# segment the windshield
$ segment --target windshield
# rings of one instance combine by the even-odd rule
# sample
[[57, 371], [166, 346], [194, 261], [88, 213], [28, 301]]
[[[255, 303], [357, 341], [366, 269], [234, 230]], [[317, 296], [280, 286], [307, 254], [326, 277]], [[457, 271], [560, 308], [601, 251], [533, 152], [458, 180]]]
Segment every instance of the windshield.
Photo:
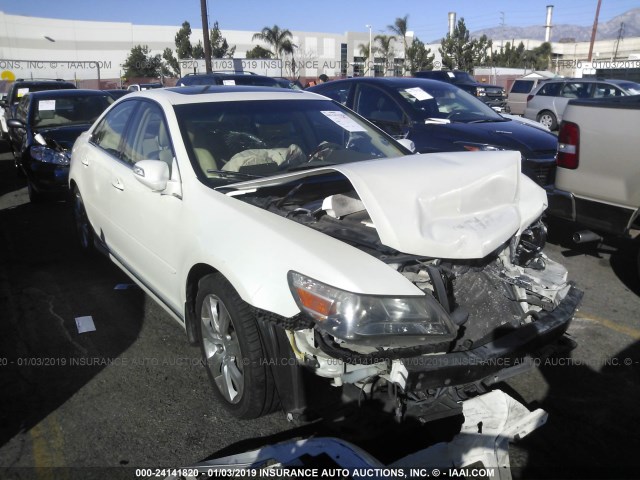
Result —
[[114, 100], [110, 95], [97, 95], [83, 96], [75, 95], [67, 97], [63, 96], [49, 99], [43, 98], [36, 99], [32, 103], [32, 113], [29, 123], [35, 128], [46, 128], [82, 124], [92, 124], [97, 118]]
[[410, 107], [413, 114], [414, 119], [428, 123], [462, 122], [467, 123], [474, 122], [505, 121], [502, 117], [484, 103], [466, 92], [454, 86], [442, 83], [435, 86], [430, 85], [418, 84], [413, 87], [396, 88], [399, 94]]
[[262, 100], [187, 104], [174, 107], [183, 138], [196, 172], [214, 187], [231, 182], [303, 169], [378, 158], [401, 156], [408, 153], [391, 138], [334, 102], [321, 100]]

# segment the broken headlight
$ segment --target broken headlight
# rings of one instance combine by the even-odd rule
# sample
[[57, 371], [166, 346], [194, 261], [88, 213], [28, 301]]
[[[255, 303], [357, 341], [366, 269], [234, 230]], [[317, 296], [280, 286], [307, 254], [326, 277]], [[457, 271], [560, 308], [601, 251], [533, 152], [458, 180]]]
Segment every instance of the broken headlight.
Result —
[[289, 272], [288, 279], [293, 296], [300, 309], [312, 317], [318, 327], [333, 336], [348, 343], [381, 347], [400, 347], [443, 342], [452, 340], [456, 334], [456, 329], [442, 306], [430, 295], [398, 297], [358, 294], [336, 288], [295, 272]]
[[539, 255], [542, 251], [546, 243], [547, 233], [547, 229], [541, 219], [531, 225], [525, 230], [522, 233], [517, 244], [512, 245], [512, 263], [525, 267], [528, 267], [540, 270], [544, 268], [545, 264], [543, 259]]
[[61, 165], [69, 165], [70, 161], [70, 156], [69, 152], [61, 152], [57, 151], [45, 146], [32, 146], [30, 150], [31, 152], [31, 156], [34, 160], [46, 163], [49, 163]]

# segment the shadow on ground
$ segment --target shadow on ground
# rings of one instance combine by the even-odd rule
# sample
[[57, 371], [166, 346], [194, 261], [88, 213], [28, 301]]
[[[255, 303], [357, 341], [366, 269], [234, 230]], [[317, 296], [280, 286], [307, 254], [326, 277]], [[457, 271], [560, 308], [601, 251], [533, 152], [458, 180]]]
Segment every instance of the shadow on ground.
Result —
[[563, 253], [565, 257], [584, 255], [601, 258], [606, 254], [610, 255], [609, 262], [613, 272], [628, 289], [640, 296], [640, 270], [639, 259], [640, 240], [610, 236], [605, 236], [602, 242], [591, 242], [577, 245], [572, 239], [573, 233], [584, 229], [574, 223], [555, 219], [549, 219], [545, 222], [549, 225], [549, 241], [566, 249]]
[[[128, 348], [136, 339], [142, 323], [144, 298], [142, 291], [134, 290], [104, 295], [105, 291], [113, 291], [113, 285], [122, 281], [123, 275], [106, 259], [99, 256], [88, 258], [78, 247], [70, 205], [63, 201], [53, 201], [35, 205], [28, 203], [0, 210], [0, 362], [0, 383], [2, 390], [0, 397], [0, 447], [21, 431], [29, 431], [75, 393], [105, 367], [98, 365], [82, 366], [80, 360], [88, 356], [115, 357]], [[11, 159], [0, 162], [0, 194], [8, 194], [20, 185]], [[74, 318], [85, 315], [94, 315], [105, 327], [88, 336], [79, 334]], [[134, 319], [128, 323], [105, 321], [119, 316]], [[127, 301], [118, 301], [124, 295], [132, 297]], [[79, 364], [69, 368], [75, 360]]]

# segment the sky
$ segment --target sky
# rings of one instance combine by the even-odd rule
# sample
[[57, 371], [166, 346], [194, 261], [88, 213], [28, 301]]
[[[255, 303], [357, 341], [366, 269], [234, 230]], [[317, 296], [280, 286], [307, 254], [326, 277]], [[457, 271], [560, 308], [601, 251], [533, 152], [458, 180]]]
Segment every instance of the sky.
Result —
[[[554, 3], [553, 24], [592, 25], [598, 0], [453, 0], [445, 1], [423, 0], [405, 0], [401, 2], [378, 0], [326, 0], [316, 1], [294, 0], [208, 0], [209, 25], [218, 20], [221, 29], [259, 31], [264, 27], [275, 25], [294, 31], [340, 33], [348, 31], [368, 31], [367, 25], [372, 25], [373, 34], [388, 33], [387, 26], [397, 18], [409, 14], [408, 28], [424, 41], [437, 40], [446, 34], [448, 11], [456, 11], [458, 19], [463, 16], [469, 30], [474, 31], [485, 28], [499, 26], [503, 20], [506, 26], [544, 25], [547, 5]], [[201, 28], [200, 0], [102, 0], [98, 1], [78, 0], [0, 0], [0, 11], [10, 14], [62, 19], [125, 22], [147, 25], [174, 25], [178, 28], [184, 20], [188, 20], [193, 28]], [[601, 23], [633, 8], [640, 7], [640, 0], [603, 0], [600, 15]]]

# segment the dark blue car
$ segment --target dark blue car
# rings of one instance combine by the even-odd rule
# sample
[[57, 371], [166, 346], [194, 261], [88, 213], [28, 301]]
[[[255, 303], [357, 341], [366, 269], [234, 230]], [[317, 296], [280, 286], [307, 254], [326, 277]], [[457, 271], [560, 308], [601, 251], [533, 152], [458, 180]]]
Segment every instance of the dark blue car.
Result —
[[413, 141], [419, 153], [474, 150], [515, 150], [520, 152], [523, 160], [522, 171], [543, 187], [553, 184], [554, 179], [557, 138], [543, 129], [504, 117], [473, 96], [453, 85], [433, 80], [414, 78], [371, 78], [361, 77], [329, 82], [307, 89], [331, 98], [350, 108], [396, 138], [406, 138]]
[[15, 117], [7, 122], [10, 133], [10, 140], [18, 172], [26, 175], [29, 197], [32, 203], [52, 194], [65, 194], [68, 190], [69, 160], [72, 146], [79, 135], [88, 129], [97, 118], [115, 99], [105, 91], [70, 89], [30, 92], [22, 97], [17, 107]]

